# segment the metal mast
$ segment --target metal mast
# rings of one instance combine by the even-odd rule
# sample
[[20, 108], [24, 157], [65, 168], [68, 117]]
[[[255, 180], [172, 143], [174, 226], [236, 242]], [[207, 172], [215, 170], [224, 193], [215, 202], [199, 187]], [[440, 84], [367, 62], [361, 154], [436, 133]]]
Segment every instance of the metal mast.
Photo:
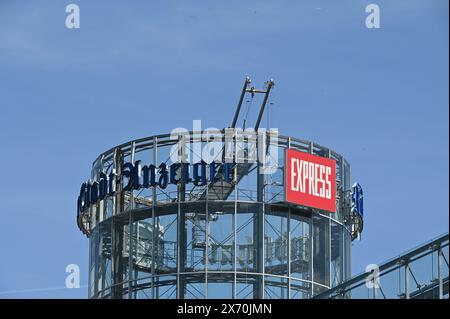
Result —
[[244, 98], [246, 93], [250, 93], [252, 97], [257, 93], [264, 94], [264, 98], [262, 104], [260, 108], [258, 117], [255, 126], [255, 131], [257, 131], [260, 125], [262, 118], [268, 99], [271, 90], [274, 85], [274, 80], [272, 79], [266, 82], [266, 88], [263, 90], [259, 90], [254, 87], [249, 88], [251, 80], [247, 75], [245, 81], [239, 101], [234, 115], [233, 121], [230, 128], [235, 128], [241, 110], [242, 104]]

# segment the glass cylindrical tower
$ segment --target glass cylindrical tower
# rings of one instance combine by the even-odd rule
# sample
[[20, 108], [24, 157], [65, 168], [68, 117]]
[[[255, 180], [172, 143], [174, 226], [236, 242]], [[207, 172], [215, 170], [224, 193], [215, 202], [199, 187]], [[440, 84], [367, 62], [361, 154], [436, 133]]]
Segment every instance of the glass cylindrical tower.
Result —
[[[305, 140], [278, 135], [276, 147], [277, 158], [271, 174], [259, 174], [260, 160], [234, 164], [229, 172], [230, 180], [219, 177], [225, 173], [222, 165], [211, 170], [211, 163], [195, 167], [179, 165], [172, 172], [169, 167], [174, 155], [193, 158], [207, 148], [211, 149], [211, 141], [200, 132], [189, 132], [186, 151], [176, 147], [180, 140], [168, 134], [135, 140], [115, 147], [99, 156], [94, 162], [90, 181], [80, 195], [77, 221], [80, 228], [90, 239], [89, 277], [89, 298], [307, 298], [337, 285], [350, 277], [351, 243], [353, 239], [350, 191], [350, 166], [343, 157], [330, 149]], [[291, 149], [336, 160], [336, 212], [332, 213], [286, 202], [285, 197], [285, 149]], [[193, 169], [200, 173], [203, 167], [208, 177], [203, 183], [192, 183]], [[225, 132], [221, 130], [212, 143], [220, 150], [226, 145]], [[236, 141], [232, 140], [232, 153], [219, 152], [221, 159], [230, 156], [236, 161], [238, 152]], [[167, 173], [160, 184], [162, 163], [167, 164]], [[135, 185], [145, 183], [143, 187], [130, 187], [130, 179]], [[125, 163], [132, 163], [136, 170], [131, 170]], [[271, 140], [258, 144], [265, 148]], [[247, 154], [248, 148], [244, 145], [242, 154]]]

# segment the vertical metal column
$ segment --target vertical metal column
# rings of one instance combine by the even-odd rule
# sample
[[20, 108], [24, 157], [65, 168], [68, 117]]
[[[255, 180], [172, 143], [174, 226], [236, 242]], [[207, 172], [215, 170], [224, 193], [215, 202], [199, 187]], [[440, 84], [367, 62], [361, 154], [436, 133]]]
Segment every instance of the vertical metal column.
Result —
[[345, 281], [344, 274], [344, 266], [345, 252], [344, 243], [345, 239], [344, 237], [344, 233], [346, 230], [345, 226], [343, 223], [339, 226], [339, 233], [340, 231], [339, 238], [339, 245], [340, 249], [339, 251], [340, 257], [339, 263], [340, 261], [339, 272], [339, 276], [338, 285], [339, 285]]
[[[312, 284], [311, 285], [311, 296], [314, 296], [314, 264], [313, 266], [314, 260], [314, 238], [315, 234], [314, 221], [314, 213], [311, 214], [310, 223], [310, 235], [311, 241], [310, 258], [311, 266], [310, 264], [311, 280]], [[310, 142], [309, 149], [309, 153], [313, 155], [313, 142]]]
[[378, 299], [377, 290], [377, 286], [375, 282], [375, 280], [376, 280], [378, 279], [374, 278], [373, 283], [373, 293], [374, 299]]
[[[237, 244], [238, 246], [237, 239], [237, 231], [236, 233], [237, 221], [238, 207], [237, 203], [238, 199], [238, 184], [236, 183], [237, 175], [237, 165], [235, 165], [233, 169], [233, 178], [232, 180], [234, 184], [234, 204], [233, 227], [233, 239], [234, 243], [233, 244], [234, 250], [233, 267], [234, 271], [233, 278], [233, 293], [232, 298], [235, 299], [238, 297], [236, 296], [237, 290]], [[233, 143], [234, 157], [236, 154], [236, 129], [234, 132], [234, 145]]]
[[123, 282], [122, 284], [123, 276], [122, 278], [123, 272], [122, 254], [123, 252], [123, 225], [119, 223], [116, 224], [116, 217], [113, 217], [113, 223], [114, 227], [113, 229], [114, 243], [112, 251], [114, 257], [113, 270], [113, 276], [112, 299], [122, 299], [122, 292]]
[[[152, 255], [151, 276], [151, 285], [152, 299], [156, 299], [155, 296], [155, 288], [156, 256], [156, 251], [155, 247], [156, 243], [156, 235], [157, 231], [156, 222], [156, 185], [152, 189], [152, 252], [151, 257]], [[158, 138], [154, 136], [153, 141], [153, 165], [157, 166], [156, 165], [157, 161], [157, 146]], [[159, 224], [158, 227], [159, 230]]]
[[[206, 185], [206, 191], [205, 212], [205, 252], [204, 250], [205, 258], [205, 298], [208, 298], [208, 273], [209, 261], [208, 257], [209, 251], [210, 236], [209, 229], [209, 207], [208, 203], [209, 191], [209, 182], [207, 182]], [[212, 179], [207, 179], [210, 180]]]
[[346, 230], [347, 232], [346, 226], [344, 221], [345, 217], [344, 215], [345, 211], [345, 194], [344, 163], [341, 155], [339, 158], [340, 175], [341, 187], [341, 191], [339, 195], [340, 199], [339, 200], [339, 207], [338, 205], [340, 219], [342, 223], [340, 227], [339, 245], [340, 249], [339, 254], [340, 252], [340, 274], [338, 284], [340, 284], [347, 280], [347, 270], [346, 272], [347, 262], [346, 258], [347, 256], [346, 251], [345, 234]]
[[438, 261], [438, 274], [439, 296], [438, 294], [439, 299], [443, 299], [443, 290], [442, 265], [442, 250], [440, 246], [437, 251]]
[[310, 220], [309, 225], [310, 245], [309, 257], [310, 255], [310, 268], [309, 266], [311, 284], [310, 291], [311, 294], [310, 297], [314, 296], [314, 265], [313, 267], [314, 259], [314, 238], [315, 234], [314, 225], [314, 219], [312, 214]]
[[100, 258], [99, 259], [100, 250], [100, 241], [99, 243], [100, 236], [100, 226], [97, 226], [97, 234], [96, 238], [93, 239], [95, 240], [94, 245], [94, 291], [97, 297], [99, 296], [98, 292], [99, 292], [98, 284], [99, 280], [99, 264]]
[[[254, 227], [253, 231], [254, 243], [256, 267], [256, 273], [262, 274], [257, 277], [256, 285], [254, 293], [254, 297], [258, 299], [264, 299], [264, 252], [265, 248], [264, 241], [264, 230], [265, 214], [264, 191], [264, 175], [262, 174], [262, 170], [261, 163], [259, 159], [259, 152], [264, 152], [265, 148], [264, 145], [260, 151], [259, 135], [256, 131], [257, 159], [257, 195], [258, 211], [254, 219]], [[264, 136], [263, 141], [265, 142]]]
[[92, 258], [93, 254], [92, 249], [92, 241], [93, 243], [92, 236], [92, 232], [89, 239], [89, 258], [88, 277], [88, 297], [89, 299], [93, 298], [97, 298], [95, 291], [92, 294], [93, 289], [92, 288], [92, 280], [91, 269], [94, 261]]
[[[111, 294], [113, 299], [122, 299], [123, 289], [123, 262], [122, 258], [123, 250], [123, 237], [124, 227], [123, 223], [117, 221], [117, 215], [123, 211], [123, 204], [122, 183], [120, 179], [116, 179], [113, 183], [115, 186], [116, 194], [114, 197], [114, 210], [112, 218], [112, 267], [113, 271], [112, 286], [112, 290]], [[117, 176], [121, 176], [121, 172], [123, 157], [121, 151], [117, 147], [114, 151], [114, 167], [115, 167]]]
[[[328, 253], [328, 285], [331, 289], [332, 283], [332, 244], [331, 246], [332, 238], [332, 229], [331, 218], [328, 216], [327, 215], [328, 221], [328, 236], [329, 234], [328, 241], [329, 248]], [[330, 150], [329, 148], [327, 152], [327, 156], [329, 159], [331, 155]]]
[[331, 245], [332, 238], [331, 229], [331, 218], [328, 217], [328, 236], [329, 234], [328, 241], [328, 260], [325, 261], [328, 262], [328, 285], [331, 289], [332, 281], [331, 283], [332, 271], [331, 262], [332, 258]]
[[410, 298], [409, 291], [409, 261], [407, 260], [405, 260], [405, 279], [405, 299], [409, 299]]
[[[178, 187], [177, 202], [178, 202], [177, 209], [177, 263], [176, 267], [177, 271], [176, 278], [176, 293], [177, 299], [181, 299], [185, 298], [185, 284], [184, 280], [180, 274], [184, 271], [184, 267], [186, 252], [186, 239], [185, 218], [185, 214], [182, 207], [181, 202], [185, 200], [185, 185], [180, 185], [179, 183]], [[179, 147], [178, 154], [178, 160], [182, 163], [181, 156], [182, 154], [186, 154], [186, 150], [181, 150]], [[185, 147], [183, 142], [183, 137], [179, 136], [178, 144], [180, 148]], [[189, 137], [189, 143], [191, 140], [189, 135]]]
[[[133, 241], [132, 234], [133, 230], [132, 211], [134, 208], [134, 199], [133, 188], [130, 191], [130, 201], [128, 209], [128, 218], [129, 216], [128, 225], [128, 299], [132, 299], [133, 273], [133, 248], [132, 239]], [[131, 163], [135, 163], [135, 142], [131, 142]]]
[[[117, 204], [116, 200], [116, 196], [112, 196], [111, 232], [111, 291], [111, 298], [116, 300], [117, 296], [117, 290], [116, 286], [117, 282], [117, 274], [119, 270], [117, 266], [116, 247], [116, 240], [117, 242], [116, 236], [115, 217]], [[116, 166], [117, 168], [117, 151], [118, 150], [114, 149], [113, 154], [113, 170], [117, 171]], [[116, 180], [112, 183], [115, 185]]]
[[287, 228], [287, 266], [288, 286], [288, 296], [287, 294], [288, 299], [291, 299], [291, 210], [292, 209], [288, 208]]
[[104, 234], [102, 237], [102, 226], [98, 225], [99, 245], [99, 249], [98, 253], [99, 259], [99, 281], [97, 285], [97, 289], [102, 291], [102, 297], [104, 296], [105, 282], [105, 258], [103, 254], [104, 238]]
[[[208, 203], [209, 193], [209, 187], [211, 178], [211, 175], [209, 179], [208, 177], [207, 180], [205, 192], [205, 244], [205, 248], [204, 252], [205, 256], [205, 293], [204, 291], [205, 298], [208, 298], [208, 274], [209, 260], [208, 256], [209, 252], [210, 235], [209, 230], [209, 207]], [[207, 176], [209, 175], [209, 171], [207, 168], [207, 173], [206, 171]]]
[[[288, 281], [288, 299], [291, 299], [291, 209], [289, 206], [288, 211], [287, 229], [288, 239], [288, 249], [287, 253], [288, 257], [287, 259], [288, 265], [287, 269]], [[288, 149], [290, 148], [291, 144], [291, 139], [292, 138], [288, 137], [287, 144]], [[286, 173], [286, 169], [284, 166], [284, 176]], [[303, 229], [302, 231], [302, 237], [303, 235]], [[286, 161], [286, 159], [283, 160]]]
[[[350, 238], [350, 243], [348, 248], [349, 254], [349, 271], [348, 278], [351, 278], [352, 270], [352, 261], [351, 263], [352, 257], [352, 247], [351, 240]], [[349, 188], [351, 188], [351, 171], [352, 170], [348, 169], [348, 178]], [[343, 158], [341, 157], [343, 162], [343, 166], [345, 167], [345, 163]], [[345, 170], [344, 171], [347, 175], [347, 171]], [[344, 184], [344, 190], [346, 186]], [[348, 168], [350, 168], [349, 165]]]

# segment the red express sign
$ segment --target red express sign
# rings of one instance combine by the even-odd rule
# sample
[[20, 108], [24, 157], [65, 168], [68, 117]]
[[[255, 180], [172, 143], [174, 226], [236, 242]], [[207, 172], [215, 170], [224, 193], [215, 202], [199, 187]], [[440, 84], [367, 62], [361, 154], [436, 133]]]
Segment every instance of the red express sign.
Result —
[[336, 212], [336, 161], [331, 159], [313, 155], [303, 152], [290, 149], [286, 149], [285, 166], [286, 170], [285, 179], [285, 198], [287, 202], [324, 210], [331, 212]]

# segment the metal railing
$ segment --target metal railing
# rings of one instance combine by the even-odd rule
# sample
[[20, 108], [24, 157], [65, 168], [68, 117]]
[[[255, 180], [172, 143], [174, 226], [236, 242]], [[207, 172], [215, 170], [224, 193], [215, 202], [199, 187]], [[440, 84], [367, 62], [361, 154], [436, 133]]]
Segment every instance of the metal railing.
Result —
[[371, 270], [358, 275], [339, 285], [315, 296], [316, 299], [449, 299], [448, 283], [449, 269], [449, 234], [447, 233], [438, 237], [376, 267]]

